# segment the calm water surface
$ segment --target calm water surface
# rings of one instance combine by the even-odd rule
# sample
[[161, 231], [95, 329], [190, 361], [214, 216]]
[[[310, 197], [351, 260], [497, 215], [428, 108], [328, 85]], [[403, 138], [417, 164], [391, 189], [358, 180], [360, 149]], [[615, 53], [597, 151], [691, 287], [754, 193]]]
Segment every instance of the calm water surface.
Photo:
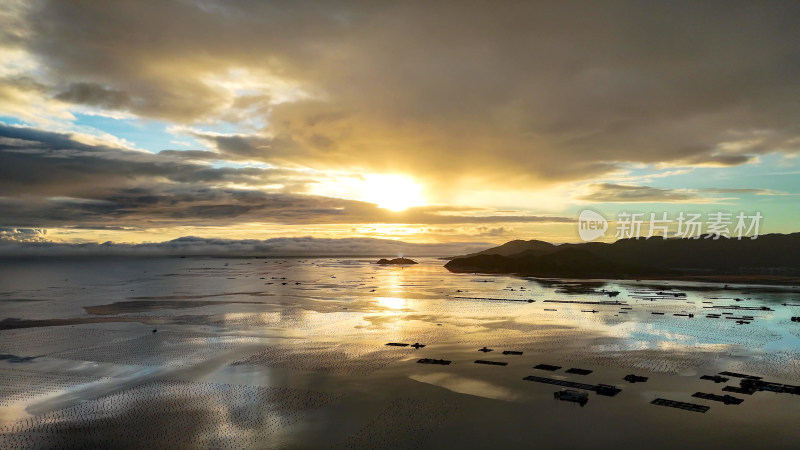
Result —
[[[733, 395], [746, 400], [738, 406], [692, 397], [696, 391], [724, 395], [723, 386], [739, 386], [738, 377], [719, 384], [699, 378], [728, 370], [787, 384], [800, 384], [800, 323], [789, 320], [800, 315], [800, 291], [795, 287], [737, 286], [680, 282], [577, 282], [449, 273], [439, 259], [422, 259], [412, 267], [380, 267], [365, 259], [265, 259], [158, 258], [152, 259], [82, 259], [1, 261], [0, 270], [0, 447], [140, 446], [185, 447], [426, 447], [555, 447], [637, 445], [665, 448], [740, 445], [765, 448], [795, 448], [800, 434], [800, 396], [767, 392]], [[554, 400], [553, 393], [562, 387], [522, 380], [528, 374], [588, 384], [614, 384], [623, 392], [610, 398], [590, 393], [586, 407]], [[649, 404], [657, 397], [711, 407], [705, 414]], [[631, 373], [649, 377], [646, 383], [629, 384], [621, 379]], [[420, 358], [447, 359], [451, 365], [417, 364]], [[426, 344], [422, 349], [386, 346], [388, 342]], [[555, 372], [533, 369], [538, 363], [562, 366]], [[587, 376], [565, 373], [569, 367], [592, 370]], [[506, 366], [474, 364], [475, 359], [504, 362]], [[523, 355], [502, 354], [509, 349]], [[611, 298], [604, 291], [620, 292]]]

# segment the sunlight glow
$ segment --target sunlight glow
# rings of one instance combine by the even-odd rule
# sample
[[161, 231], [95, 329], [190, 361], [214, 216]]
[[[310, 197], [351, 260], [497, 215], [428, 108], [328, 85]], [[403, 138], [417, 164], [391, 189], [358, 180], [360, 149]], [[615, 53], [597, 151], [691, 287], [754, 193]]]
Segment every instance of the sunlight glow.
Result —
[[361, 186], [363, 200], [377, 205], [382, 208], [388, 209], [394, 211], [401, 211], [413, 206], [425, 205], [425, 201], [422, 195], [422, 191], [421, 186], [410, 177], [398, 175], [366, 175]]
[[389, 174], [370, 174], [361, 176], [344, 176], [318, 183], [309, 190], [312, 194], [356, 200], [372, 203], [379, 207], [393, 211], [401, 211], [413, 206], [425, 206], [427, 202], [423, 195], [422, 186], [411, 177], [405, 175]]

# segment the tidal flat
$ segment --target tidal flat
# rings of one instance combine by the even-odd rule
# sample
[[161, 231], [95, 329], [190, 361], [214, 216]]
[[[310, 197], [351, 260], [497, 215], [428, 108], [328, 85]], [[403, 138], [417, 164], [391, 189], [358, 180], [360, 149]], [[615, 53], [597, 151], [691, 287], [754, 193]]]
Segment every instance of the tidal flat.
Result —
[[[188, 258], [101, 258], [0, 260], [0, 448], [455, 448], [557, 448], [631, 446], [655, 448], [795, 448], [800, 437], [800, 396], [794, 388], [800, 385], [800, 321], [800, 287], [677, 281], [583, 281], [449, 273], [439, 259], [421, 258], [415, 266], [382, 266], [367, 258]], [[553, 397], [565, 387], [589, 394], [585, 405]], [[602, 384], [620, 390], [616, 395], [602, 395]], [[721, 400], [726, 395], [743, 401], [738, 404]], [[700, 408], [663, 407], [692, 404]]]

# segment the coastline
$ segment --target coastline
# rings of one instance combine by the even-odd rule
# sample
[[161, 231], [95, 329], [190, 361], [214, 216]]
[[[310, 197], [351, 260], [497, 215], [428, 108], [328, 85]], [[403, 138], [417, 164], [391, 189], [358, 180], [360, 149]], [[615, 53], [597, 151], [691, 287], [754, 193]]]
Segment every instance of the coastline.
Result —
[[487, 272], [464, 270], [455, 270], [447, 268], [450, 272], [460, 274], [513, 276], [523, 278], [530, 278], [542, 280], [555, 280], [584, 282], [603, 281], [607, 282], [618, 281], [683, 281], [709, 283], [724, 284], [747, 285], [782, 286], [800, 288], [800, 277], [788, 276], [735, 275], [660, 275], [630, 276], [623, 275], [607, 276], [588, 276], [584, 277], [566, 276], [548, 276], [534, 275], [516, 272]]

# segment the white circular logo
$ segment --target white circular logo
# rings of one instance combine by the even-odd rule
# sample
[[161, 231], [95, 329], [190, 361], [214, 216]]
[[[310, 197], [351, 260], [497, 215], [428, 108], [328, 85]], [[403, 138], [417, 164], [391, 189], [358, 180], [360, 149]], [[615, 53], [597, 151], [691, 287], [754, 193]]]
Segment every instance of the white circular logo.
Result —
[[579, 214], [578, 229], [580, 238], [584, 241], [592, 241], [604, 235], [608, 228], [608, 222], [602, 215], [592, 210], [584, 210]]

